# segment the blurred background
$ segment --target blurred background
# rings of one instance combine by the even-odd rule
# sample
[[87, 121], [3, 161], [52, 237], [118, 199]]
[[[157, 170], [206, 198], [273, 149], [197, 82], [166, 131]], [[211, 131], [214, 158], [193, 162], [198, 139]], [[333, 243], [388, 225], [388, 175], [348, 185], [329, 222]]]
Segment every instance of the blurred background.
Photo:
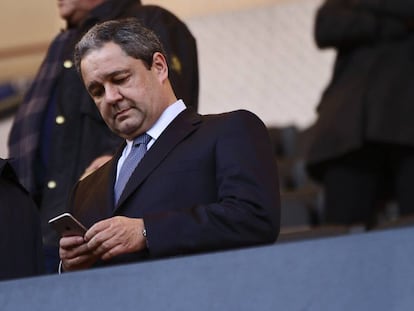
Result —
[[[156, 4], [167, 8], [186, 21], [196, 38], [198, 45], [200, 73], [200, 113], [220, 112], [241, 108], [249, 109], [259, 115], [269, 127], [283, 127], [293, 125], [302, 129], [308, 127], [315, 119], [315, 107], [319, 99], [321, 91], [326, 85], [329, 79], [334, 54], [329, 51], [319, 51], [315, 46], [312, 34], [315, 10], [321, 4], [321, 0], [209, 0], [143, 0], [143, 4]], [[29, 0], [2, 0], [0, 14], [0, 85], [1, 112], [0, 125], [0, 157], [7, 157], [6, 142], [16, 102], [10, 99], [10, 95], [19, 95], [35, 73], [51, 40], [64, 24], [58, 16], [56, 0], [33, 1]]]
[[[323, 90], [330, 79], [334, 56], [333, 50], [318, 50], [313, 39], [313, 28], [316, 10], [321, 5], [321, 0], [143, 0], [143, 4], [156, 4], [168, 9], [184, 20], [196, 38], [198, 44], [200, 81], [199, 113], [215, 113], [244, 108], [256, 113], [267, 125], [274, 144], [275, 158], [278, 163], [282, 195], [282, 228], [308, 227], [317, 224], [318, 213], [321, 208], [322, 193], [320, 187], [307, 178], [304, 168], [304, 156], [307, 140], [307, 131], [316, 119], [315, 109]], [[56, 0], [2, 0], [0, 14], [1, 25], [0, 30], [0, 157], [8, 158], [7, 139], [14, 114], [26, 89], [37, 70], [51, 40], [65, 24], [58, 16]]]

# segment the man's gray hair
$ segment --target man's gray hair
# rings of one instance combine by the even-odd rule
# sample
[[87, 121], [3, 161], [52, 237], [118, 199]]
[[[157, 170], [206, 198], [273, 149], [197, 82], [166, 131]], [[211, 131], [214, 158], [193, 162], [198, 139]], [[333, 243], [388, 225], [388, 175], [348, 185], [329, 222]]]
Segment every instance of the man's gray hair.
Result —
[[113, 42], [121, 47], [122, 50], [128, 55], [134, 58], [142, 60], [149, 70], [150, 67], [151, 69], [154, 52], [159, 52], [166, 56], [166, 54], [160, 41], [155, 33], [142, 25], [136, 18], [125, 18], [123, 19], [107, 21], [96, 25], [89, 30], [76, 45], [74, 55], [74, 60], [77, 71], [81, 74], [80, 64], [82, 60], [89, 52], [102, 48], [105, 43]]

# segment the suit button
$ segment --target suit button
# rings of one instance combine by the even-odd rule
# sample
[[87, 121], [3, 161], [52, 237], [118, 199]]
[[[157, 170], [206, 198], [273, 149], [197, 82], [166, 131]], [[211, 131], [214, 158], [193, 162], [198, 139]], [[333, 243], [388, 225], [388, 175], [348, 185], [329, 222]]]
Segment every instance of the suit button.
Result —
[[65, 60], [63, 64], [64, 68], [68, 69], [72, 68], [73, 64], [74, 63], [70, 60]]
[[52, 180], [47, 183], [47, 187], [50, 189], [55, 189], [57, 187], [57, 183], [54, 181]]
[[61, 115], [57, 116], [55, 120], [56, 122], [56, 124], [61, 125], [64, 123], [65, 123], [65, 117]]

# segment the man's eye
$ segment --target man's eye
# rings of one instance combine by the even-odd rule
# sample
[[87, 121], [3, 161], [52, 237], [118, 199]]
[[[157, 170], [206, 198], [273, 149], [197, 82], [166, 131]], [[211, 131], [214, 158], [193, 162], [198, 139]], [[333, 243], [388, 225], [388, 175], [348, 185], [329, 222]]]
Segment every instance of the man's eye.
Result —
[[103, 89], [99, 89], [101, 88], [97, 89], [94, 89], [90, 91], [91, 96], [94, 97], [101, 97], [103, 94]]
[[117, 77], [113, 79], [113, 82], [116, 84], [121, 84], [125, 82], [128, 78], [127, 76], [123, 76], [121, 77]]

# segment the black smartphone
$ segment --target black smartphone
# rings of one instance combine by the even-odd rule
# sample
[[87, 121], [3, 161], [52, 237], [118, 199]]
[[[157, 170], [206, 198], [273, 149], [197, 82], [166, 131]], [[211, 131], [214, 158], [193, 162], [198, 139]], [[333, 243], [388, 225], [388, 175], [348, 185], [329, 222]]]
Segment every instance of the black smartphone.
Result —
[[84, 236], [87, 230], [87, 228], [83, 225], [75, 218], [69, 213], [64, 213], [60, 215], [49, 220], [48, 223], [62, 236]]

